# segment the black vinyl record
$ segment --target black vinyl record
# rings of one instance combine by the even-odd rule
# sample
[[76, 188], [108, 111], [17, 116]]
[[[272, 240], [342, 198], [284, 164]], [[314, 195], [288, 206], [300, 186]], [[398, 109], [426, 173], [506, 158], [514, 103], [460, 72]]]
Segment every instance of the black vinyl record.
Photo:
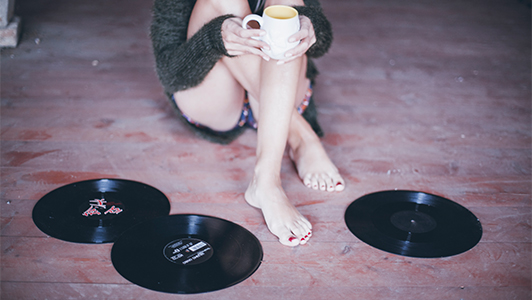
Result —
[[362, 241], [374, 247], [384, 251], [404, 256], [427, 258], [445, 257], [462, 253], [472, 248], [480, 241], [482, 234], [482, 228], [480, 222], [476, 216], [464, 207], [450, 200], [435, 195], [413, 191], [383, 191], [366, 195], [356, 200], [350, 204], [345, 213], [345, 222], [350, 231]]
[[40, 199], [34, 207], [32, 216], [34, 222], [39, 229], [48, 235], [65, 241], [83, 243], [105, 243], [112, 242], [127, 229], [141, 222], [157, 217], [168, 215], [170, 210], [170, 204], [167, 197], [160, 191], [145, 184], [133, 181], [118, 179], [95, 179], [69, 184], [51, 191]]
[[184, 214], [182, 215], [172, 215], [151, 220], [138, 225], [128, 230], [114, 243], [111, 254], [112, 262], [115, 268], [124, 278], [137, 285], [153, 290], [162, 292], [184, 294], [202, 293], [218, 290], [232, 286], [244, 280], [253, 274], [258, 268], [262, 260], [263, 254], [261, 244], [255, 236], [243, 227], [229, 221], [209, 216]]

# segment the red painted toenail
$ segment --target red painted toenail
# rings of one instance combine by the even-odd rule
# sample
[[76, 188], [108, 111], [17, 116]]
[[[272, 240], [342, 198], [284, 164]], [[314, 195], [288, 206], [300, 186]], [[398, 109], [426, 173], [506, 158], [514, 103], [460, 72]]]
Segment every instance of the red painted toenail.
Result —
[[302, 238], [301, 241], [304, 241], [304, 238]]
[[339, 181], [336, 185], [336, 186], [341, 185], [343, 184], [340, 182]]
[[291, 237], [287, 240], [289, 240], [289, 242], [291, 242], [297, 238], [295, 237]]

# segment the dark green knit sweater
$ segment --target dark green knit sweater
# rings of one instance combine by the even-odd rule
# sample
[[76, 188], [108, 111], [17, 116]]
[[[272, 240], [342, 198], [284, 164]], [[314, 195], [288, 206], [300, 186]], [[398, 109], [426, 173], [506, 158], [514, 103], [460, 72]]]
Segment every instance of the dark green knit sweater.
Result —
[[[221, 27], [223, 22], [233, 15], [225, 15], [217, 17], [206, 24], [187, 41], [187, 32], [189, 19], [196, 0], [155, 0], [153, 8], [153, 17], [150, 32], [156, 64], [156, 71], [167, 95], [199, 85], [214, 66], [224, 55], [229, 56], [225, 48], [221, 34]], [[321, 56], [327, 52], [332, 42], [332, 30], [330, 24], [323, 13], [318, 0], [305, 0], [305, 6], [299, 6], [295, 7], [301, 15], [307, 16], [312, 22], [315, 32], [317, 41], [306, 53], [309, 58]], [[312, 101], [303, 116], [307, 119], [317, 133], [321, 136], [322, 134], [316, 119], [315, 107]], [[215, 137], [210, 137], [211, 133], [199, 132], [200, 136], [205, 137], [213, 141], [225, 144], [233, 140], [241, 133], [236, 131], [235, 136], [224, 137], [220, 140]], [[311, 59], [308, 59], [307, 77], [312, 80], [317, 76], [317, 71]]]

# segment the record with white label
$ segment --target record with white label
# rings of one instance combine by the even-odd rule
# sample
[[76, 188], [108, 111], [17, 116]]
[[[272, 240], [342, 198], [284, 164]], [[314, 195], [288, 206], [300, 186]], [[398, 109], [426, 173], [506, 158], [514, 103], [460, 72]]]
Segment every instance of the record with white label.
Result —
[[151, 290], [170, 293], [185, 294], [203, 293], [223, 289], [241, 282], [253, 274], [258, 268], [261, 263], [263, 255], [261, 244], [253, 234], [244, 228], [232, 222], [211, 216], [183, 214], [184, 215], [172, 215], [151, 220], [138, 225], [128, 230], [114, 243], [111, 254], [112, 263], [117, 271], [126, 279], [133, 283]]
[[480, 240], [482, 236], [482, 229], [481, 224], [477, 217], [467, 209], [457, 203], [439, 196], [415, 191], [383, 191], [366, 195], [356, 200], [350, 204], [345, 213], [345, 222], [350, 231], [362, 241], [381, 250], [400, 255], [413, 257], [428, 258], [444, 257], [459, 254], [473, 248]]
[[104, 243], [113, 242], [118, 236], [131, 227], [144, 221], [169, 214], [170, 204], [167, 197], [160, 191], [148, 185], [138, 182], [120, 179], [97, 179], [72, 183], [56, 189], [43, 196], [34, 207], [32, 215], [33, 221], [39, 229], [48, 235], [65, 241], [83, 243]]

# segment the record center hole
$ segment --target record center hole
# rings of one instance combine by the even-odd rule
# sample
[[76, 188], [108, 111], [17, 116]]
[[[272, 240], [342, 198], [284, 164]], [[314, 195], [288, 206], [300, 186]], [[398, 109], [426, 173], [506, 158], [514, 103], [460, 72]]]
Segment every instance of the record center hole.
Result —
[[429, 215], [422, 212], [416, 211], [400, 211], [395, 213], [391, 216], [390, 220], [393, 225], [399, 229], [407, 232], [416, 233], [425, 233], [431, 231], [437, 227], [437, 223], [435, 219]]

